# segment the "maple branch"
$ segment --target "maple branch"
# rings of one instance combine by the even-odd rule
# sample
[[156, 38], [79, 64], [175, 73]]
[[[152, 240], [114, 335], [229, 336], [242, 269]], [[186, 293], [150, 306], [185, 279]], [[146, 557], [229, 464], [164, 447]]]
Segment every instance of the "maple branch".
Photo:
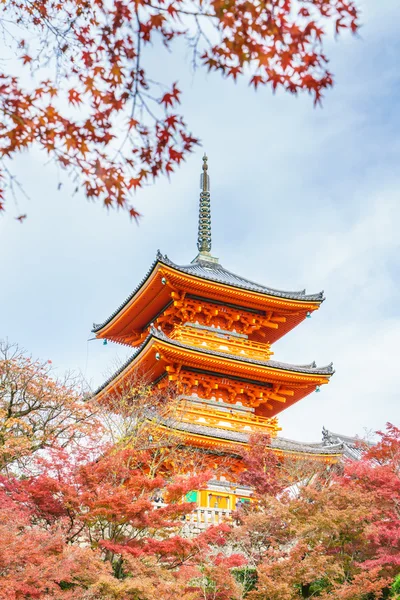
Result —
[[[133, 101], [131, 110], [130, 115], [130, 120], [134, 119], [136, 110], [137, 100], [139, 96], [139, 72], [140, 68], [141, 46], [140, 23], [138, 8], [136, 5], [135, 12], [137, 24], [137, 39], [136, 62], [135, 69], [134, 84], [135, 88], [133, 94]], [[113, 160], [115, 160], [117, 154], [121, 154], [123, 148], [127, 140], [130, 139], [129, 126], [126, 134], [120, 146], [115, 155]]]
[[[358, 26], [358, 13], [353, 0], [310, 0], [306, 5], [287, 2], [239, 2], [228, 0], [205, 3], [199, 0], [188, 5], [172, 0], [167, 5], [156, 1], [139, 0], [135, 3], [116, 0], [83, 3], [79, 0], [70, 0], [66, 5], [49, 2], [8, 0], [0, 5], [3, 13], [11, 13], [14, 22], [35, 35], [36, 46], [29, 52], [24, 39], [15, 37], [16, 53], [23, 67], [35, 75], [55, 61], [55, 77], [33, 86], [31, 93], [24, 91], [19, 79], [11, 74], [0, 73], [0, 108], [8, 115], [0, 125], [0, 157], [11, 157], [36, 143], [75, 178], [77, 190], [81, 181], [87, 198], [101, 200], [106, 207], [124, 207], [134, 219], [139, 215], [129, 203], [135, 189], [145, 186], [148, 179], [171, 174], [198, 142], [190, 133], [181, 115], [171, 114], [180, 103], [180, 91], [175, 83], [159, 99], [154, 96], [163, 87], [143, 70], [143, 53], [158, 35], [168, 52], [174, 40], [183, 38], [192, 50], [191, 64], [194, 71], [199, 64], [228, 78], [249, 77], [252, 87], [269, 86], [274, 90], [281, 88], [292, 94], [304, 91], [313, 95], [315, 103], [319, 103], [323, 92], [333, 84], [332, 74], [327, 70], [322, 45], [325, 33], [318, 22], [333, 21], [337, 31], [348, 28], [354, 33]], [[120, 116], [126, 114], [130, 122], [128, 131], [117, 131]], [[212, 44], [204, 23], [209, 23], [216, 34]], [[0, 210], [4, 209], [4, 190], [0, 188]], [[156, 111], [150, 104], [155, 102], [158, 106]], [[68, 118], [64, 113], [68, 102]]]

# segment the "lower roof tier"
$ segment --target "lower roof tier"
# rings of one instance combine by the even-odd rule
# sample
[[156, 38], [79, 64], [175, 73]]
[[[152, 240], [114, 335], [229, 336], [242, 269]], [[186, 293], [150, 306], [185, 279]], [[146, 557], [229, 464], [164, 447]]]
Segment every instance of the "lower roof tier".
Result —
[[[336, 462], [343, 459], [354, 461], [360, 460], [364, 451], [375, 444], [358, 436], [351, 437], [331, 432], [323, 427], [322, 434], [322, 441], [311, 443], [292, 440], [278, 436], [278, 437], [271, 436], [268, 446], [278, 454], [306, 459], [321, 460], [327, 462]], [[243, 452], [239, 448], [247, 445], [252, 433], [235, 431], [227, 431], [226, 429], [181, 421], [175, 417], [166, 418], [153, 413], [147, 417], [157, 428], [167, 429], [176, 436], [175, 441], [180, 440], [185, 444], [218, 452], [235, 452], [235, 446], [239, 455]]]
[[[175, 432], [177, 439], [182, 439], [182, 443], [197, 447], [220, 451], [228, 451], [235, 452], [235, 446], [240, 455], [239, 447], [248, 445], [251, 434], [243, 432], [231, 431], [219, 428], [178, 421], [174, 419], [155, 417], [155, 426]], [[336, 462], [347, 454], [346, 447], [339, 439], [337, 443], [327, 444], [323, 441], [315, 443], [300, 442], [280, 437], [271, 437], [269, 446], [275, 453], [292, 457], [307, 458], [329, 462]]]
[[330, 377], [334, 372], [331, 364], [325, 367], [318, 367], [313, 363], [305, 365], [293, 365], [271, 360], [259, 360], [195, 346], [179, 340], [169, 338], [161, 331], [151, 328], [150, 334], [130, 359], [95, 392], [98, 398], [123, 393], [139, 376], [148, 383], [155, 383], [160, 386], [172, 381], [176, 385], [179, 393], [195, 395], [208, 399], [216, 398], [234, 404], [238, 403], [255, 407], [255, 415], [273, 417], [315, 390], [321, 385], [328, 383]]

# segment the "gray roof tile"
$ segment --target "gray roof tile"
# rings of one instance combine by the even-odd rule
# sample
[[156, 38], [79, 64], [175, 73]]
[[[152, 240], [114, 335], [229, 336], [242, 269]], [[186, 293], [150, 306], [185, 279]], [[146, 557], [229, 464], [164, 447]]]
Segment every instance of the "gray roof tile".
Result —
[[373, 446], [372, 443], [357, 436], [353, 437], [343, 435], [331, 432], [323, 427], [322, 432], [323, 444], [327, 447], [338, 444], [342, 444], [343, 448], [343, 456], [352, 460], [360, 460], [364, 451], [366, 446]]
[[321, 302], [324, 300], [323, 291], [315, 294], [306, 295], [306, 290], [294, 291], [283, 291], [256, 283], [241, 276], [237, 275], [226, 269], [221, 264], [201, 260], [197, 260], [190, 264], [181, 266], [176, 264], [165, 255], [160, 254], [158, 257], [161, 262], [179, 271], [205, 279], [232, 286], [273, 296], [291, 299], [315, 302]]

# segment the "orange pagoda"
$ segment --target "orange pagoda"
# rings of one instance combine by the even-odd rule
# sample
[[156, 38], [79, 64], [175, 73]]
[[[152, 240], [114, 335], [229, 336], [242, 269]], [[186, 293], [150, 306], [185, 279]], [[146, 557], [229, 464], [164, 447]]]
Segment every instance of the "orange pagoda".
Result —
[[[246, 445], [250, 434], [258, 432], [268, 433], [272, 438], [271, 446], [276, 452], [301, 457], [312, 457], [331, 462], [342, 454], [339, 444], [327, 446], [323, 443], [305, 444], [278, 437], [278, 414], [329, 382], [333, 372], [332, 364], [318, 368], [315, 363], [300, 365], [287, 364], [273, 359], [272, 345], [320, 307], [324, 293], [306, 294], [305, 290], [288, 292], [255, 283], [224, 268], [211, 252], [210, 184], [207, 159], [204, 155], [201, 182], [198, 239], [198, 256], [188, 265], [177, 265], [159, 252], [145, 278], [118, 309], [107, 320], [93, 328], [96, 337], [134, 347], [134, 355], [95, 392], [100, 400], [117, 391], [135, 372], [145, 374], [147, 381], [159, 387], [174, 381], [181, 406], [179, 419], [161, 421], [161, 426], [173, 428], [183, 437], [185, 445], [198, 447], [216, 455], [228, 447], [233, 451]], [[209, 489], [201, 493], [193, 492], [192, 500], [196, 500], [200, 508], [216, 508], [223, 511], [235, 509], [238, 499], [247, 502], [252, 490], [237, 487], [223, 477], [209, 483]]]

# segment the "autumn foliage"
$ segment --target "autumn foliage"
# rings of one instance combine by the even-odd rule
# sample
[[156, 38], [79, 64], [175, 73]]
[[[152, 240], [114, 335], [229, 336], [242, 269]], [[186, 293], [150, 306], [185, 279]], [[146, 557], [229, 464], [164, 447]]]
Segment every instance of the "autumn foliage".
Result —
[[[97, 407], [94, 399], [82, 398], [79, 391], [51, 378], [48, 365], [34, 361], [14, 347], [2, 346], [0, 412], [2, 456], [0, 480], [0, 599], [133, 600], [245, 600], [297, 600], [307, 598], [346, 600], [374, 600], [380, 598], [399, 598], [400, 548], [400, 430], [391, 424], [374, 445], [365, 445], [361, 461], [333, 465], [278, 456], [269, 449], [269, 440], [261, 436], [254, 437], [242, 457], [244, 469], [240, 483], [253, 486], [253, 501], [237, 509], [230, 522], [194, 534], [188, 521], [194, 505], [186, 500], [187, 492], [204, 487], [211, 475], [195, 452], [183, 447], [182, 440], [161, 436], [143, 405], [147, 401], [149, 409], [162, 401], [137, 382], [107, 406]], [[133, 412], [129, 412], [128, 392]]]
[[91, 436], [95, 436], [98, 423], [95, 417], [95, 408], [91, 402], [82, 401], [82, 389], [75, 378], [66, 376], [62, 379], [54, 379], [51, 375], [51, 361], [41, 362], [33, 359], [16, 346], [0, 340], [0, 469], [4, 469], [16, 463], [21, 465], [30, 460], [37, 451], [55, 447], [65, 448], [84, 439], [86, 446]]
[[[108, 207], [123, 207], [135, 218], [139, 215], [132, 204], [132, 192], [161, 175], [170, 174], [199, 141], [190, 132], [179, 110], [182, 94], [178, 82], [163, 82], [162, 64], [171, 56], [165, 50], [179, 52], [183, 44], [189, 47], [194, 63], [234, 80], [244, 76], [255, 89], [266, 86], [296, 94], [302, 91], [309, 92], [317, 103], [333, 82], [323, 47], [328, 29], [358, 31], [358, 13], [354, 0], [272, 0], [268, 2], [249, 0], [198, 0], [191, 2], [180, 0], [96, 0], [92, 2], [85, 0], [34, 0], [27, 2], [4, 0], [0, 4], [0, 25], [10, 58], [0, 75], [0, 158], [9, 159], [32, 147], [42, 150], [73, 177], [77, 188], [83, 187], [87, 198], [100, 200]], [[5, 159], [0, 176], [0, 210], [4, 209], [6, 188], [15, 187], [15, 179]], [[160, 66], [159, 70], [148, 66], [154, 62]]]
[[[136, 381], [108, 407], [97, 407], [94, 399], [80, 397], [78, 392], [51, 378], [46, 364], [34, 361], [17, 348], [5, 344], [1, 368], [0, 423], [3, 431], [2, 470], [0, 477], [0, 534], [2, 542], [0, 553], [0, 598], [6, 600], [25, 598], [49, 598], [116, 600], [165, 598], [172, 599], [180, 596], [185, 600], [197, 598], [204, 581], [204, 573], [218, 571], [222, 588], [232, 590], [236, 585], [228, 566], [241, 564], [241, 559], [235, 556], [223, 557], [219, 551], [225, 544], [226, 526], [212, 528], [195, 537], [188, 535], [187, 515], [193, 511], [193, 504], [184, 498], [192, 489], [201, 489], [211, 476], [205, 469], [198, 473], [188, 472], [189, 455], [185, 455], [186, 473], [179, 470], [179, 440], [159, 436], [149, 420], [144, 404], [150, 409], [157, 404], [157, 397]], [[116, 416], [118, 400], [121, 404], [119, 422], [111, 423]], [[129, 414], [127, 403], [128, 391], [132, 409]], [[139, 426], [138, 421], [146, 420], [147, 426]]]
[[301, 464], [278, 458], [267, 450], [262, 451], [260, 438], [255, 439], [245, 458], [249, 471], [243, 475], [254, 481], [256, 504], [254, 508], [237, 514], [238, 526], [232, 533], [232, 546], [246, 556], [246, 562], [257, 570], [257, 583], [248, 595], [249, 600], [293, 600], [316, 597], [325, 599], [368, 600], [392, 596], [392, 583], [400, 571], [399, 527], [400, 461], [400, 430], [389, 424], [387, 431], [380, 434], [380, 441], [374, 446], [365, 445], [362, 459], [358, 462], [347, 461], [342, 467], [315, 463]]

